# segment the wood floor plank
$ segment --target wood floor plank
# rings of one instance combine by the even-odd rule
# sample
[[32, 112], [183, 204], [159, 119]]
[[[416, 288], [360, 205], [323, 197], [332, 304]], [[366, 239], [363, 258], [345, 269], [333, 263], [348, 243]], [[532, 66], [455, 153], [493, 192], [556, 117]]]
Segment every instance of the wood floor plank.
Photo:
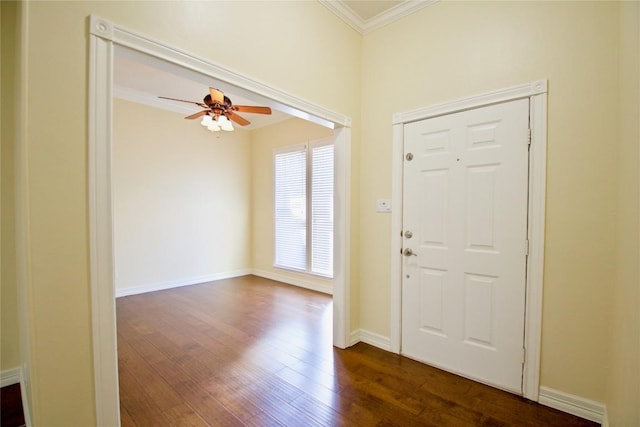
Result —
[[328, 405], [326, 405], [303, 392], [300, 396], [290, 403], [291, 406], [303, 412], [323, 426], [340, 426], [349, 425], [348, 417], [342, 413], [333, 409]]
[[122, 405], [121, 404], [120, 413], [121, 423], [121, 427], [136, 427], [136, 424], [131, 416], [128, 411], [127, 408]]
[[246, 387], [246, 383], [241, 381], [236, 381], [232, 378], [228, 378], [223, 382], [215, 380], [215, 384], [204, 385], [204, 388], [215, 398], [222, 403], [225, 407], [245, 424], [262, 420], [266, 420], [275, 422], [261, 407], [251, 400], [246, 397], [241, 391]]
[[165, 417], [162, 412], [162, 408], [147, 395], [142, 387], [135, 378], [135, 374], [124, 368], [119, 368], [121, 413], [123, 408], [127, 411], [136, 426], [143, 427], [149, 426], [170, 425], [170, 420]]
[[204, 420], [195, 412], [193, 407], [185, 403], [183, 403], [163, 410], [163, 412], [171, 421], [171, 426], [182, 427], [210, 427], [211, 425]]
[[534, 403], [522, 398], [466, 379], [362, 343], [345, 350], [332, 348], [332, 302], [330, 296], [251, 276], [237, 278], [117, 299], [119, 370], [122, 426], [225, 426], [298, 427], [317, 426], [400, 427], [423, 426], [451, 427], [472, 426], [497, 427], [512, 426], [591, 427], [597, 424]]
[[244, 424], [241, 420], [234, 415], [222, 404], [203, 389], [200, 384], [189, 381], [176, 384], [176, 389], [184, 398], [198, 415], [211, 426], [230, 427], [243, 426]]
[[[424, 420], [434, 422], [442, 422], [441, 417], [433, 418], [432, 413], [445, 413], [462, 422], [466, 422], [472, 425], [481, 425], [483, 418], [482, 413], [464, 404], [468, 399], [455, 400], [443, 398], [431, 392], [431, 386], [427, 388], [421, 388], [426, 382], [423, 378], [411, 382], [411, 377], [401, 374], [395, 373], [384, 365], [374, 365], [370, 363], [361, 363], [354, 369], [361, 377], [369, 379], [371, 385], [366, 386], [370, 389], [393, 390], [394, 395], [384, 397], [389, 401], [406, 408]], [[448, 388], [449, 384], [441, 384], [439, 390]], [[455, 389], [457, 381], [451, 381]], [[466, 385], [463, 390], [468, 390], [470, 385]]]
[[0, 390], [0, 419], [2, 427], [20, 427], [25, 425], [25, 417], [23, 408], [21, 387], [20, 383], [3, 386]]
[[271, 417], [267, 414], [260, 414], [262, 415], [257, 415], [246, 421], [245, 423], [247, 427], [283, 427], [283, 425]]

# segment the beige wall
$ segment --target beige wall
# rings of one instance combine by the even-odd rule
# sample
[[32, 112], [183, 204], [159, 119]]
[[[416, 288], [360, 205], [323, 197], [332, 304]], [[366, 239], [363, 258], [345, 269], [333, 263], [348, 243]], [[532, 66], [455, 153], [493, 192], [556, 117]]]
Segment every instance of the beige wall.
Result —
[[389, 197], [391, 190], [391, 114], [545, 78], [549, 81], [548, 112], [548, 151], [546, 233], [541, 373], [541, 385], [598, 401], [603, 401], [608, 337], [608, 304], [611, 285], [614, 279], [615, 175], [618, 95], [617, 80], [618, 4], [606, 2], [440, 2], [363, 38], [362, 127], [360, 190], [360, 245], [361, 327], [386, 336], [389, 332], [389, 258], [390, 233], [378, 230], [390, 230], [390, 217], [374, 213], [375, 198]]
[[[87, 16], [92, 13], [243, 73], [300, 97], [356, 119], [359, 115], [359, 59], [360, 37], [317, 2], [27, 2], [26, 6], [28, 35], [26, 80], [27, 134], [23, 142], [27, 155], [23, 165], [26, 175], [25, 197], [29, 207], [27, 268], [29, 276], [25, 286], [28, 293], [27, 311], [34, 340], [30, 360], [32, 379], [34, 424], [51, 426], [92, 425], [95, 421], [91, 343], [90, 295], [88, 257], [87, 158], [88, 43]], [[212, 37], [211, 26], [216, 25], [215, 34], [233, 34], [232, 39]]]
[[1, 47], [2, 55], [0, 68], [1, 72], [0, 90], [1, 96], [1, 126], [0, 130], [1, 150], [1, 226], [0, 299], [1, 303], [0, 358], [0, 371], [18, 367], [21, 363], [20, 358], [19, 331], [18, 326], [18, 299], [16, 282], [15, 255], [15, 197], [14, 192], [15, 178], [14, 165], [15, 111], [16, 107], [15, 98], [15, 66], [16, 62], [15, 43], [17, 39], [16, 12], [16, 4], [12, 2], [0, 2], [1, 25]]
[[117, 290], [126, 292], [136, 287], [168, 284], [172, 282], [184, 282], [201, 277], [256, 269], [258, 274], [275, 275], [283, 279], [330, 289], [331, 281], [273, 267], [273, 152], [275, 148], [331, 137], [333, 130], [296, 118], [252, 131], [221, 132], [214, 135], [192, 122], [181, 120], [181, 115], [118, 99], [114, 103], [114, 150], [113, 169], [115, 266]]
[[116, 99], [114, 105], [114, 149], [113, 166], [115, 283], [118, 291], [144, 286], [167, 286], [180, 283], [198, 283], [210, 280], [217, 275], [240, 273], [250, 268], [250, 132], [239, 130], [213, 134], [196, 121], [183, 120], [182, 115]]
[[257, 270], [271, 274], [276, 274], [292, 280], [306, 282], [324, 287], [331, 283], [325, 279], [316, 278], [273, 267], [274, 253], [273, 156], [273, 148], [292, 145], [329, 137], [333, 135], [333, 130], [297, 118], [293, 118], [270, 126], [253, 131], [251, 136], [252, 202], [252, 266]]
[[640, 246], [640, 51], [640, 7], [638, 2], [627, 2], [620, 7], [620, 63], [619, 74], [620, 84], [619, 131], [617, 175], [618, 180], [617, 185], [617, 279], [612, 285], [613, 302], [611, 311], [612, 319], [610, 334], [610, 359], [608, 363], [608, 376], [606, 402], [611, 426], [640, 426]]
[[[496, 2], [440, 2], [362, 38], [317, 2], [27, 2], [26, 87], [21, 88], [27, 110], [25, 135], [18, 148], [26, 155], [16, 167], [24, 171], [23, 194], [27, 211], [25, 253], [18, 254], [27, 264], [23, 286], [27, 295], [26, 312], [31, 329], [31, 353], [28, 360], [32, 374], [34, 425], [93, 425], [95, 418], [91, 345], [87, 207], [87, 15], [93, 13], [210, 60], [353, 118], [351, 252], [352, 305], [353, 327], [389, 335], [389, 216], [375, 214], [375, 199], [391, 196], [391, 114], [542, 78], [549, 78], [547, 223], [543, 327], [542, 384], [611, 405], [616, 420], [631, 417], [621, 394], [634, 386], [617, 367], [606, 396], [608, 345], [613, 344], [611, 360], [623, 359], [627, 340], [633, 340], [637, 330], [623, 328], [618, 336], [610, 339], [609, 332], [625, 320], [614, 319], [610, 327], [609, 314], [634, 295], [634, 272], [627, 275], [622, 255], [615, 257], [615, 248], [633, 247], [633, 240], [616, 240], [614, 211], [633, 190], [618, 184], [616, 156], [620, 104], [618, 79], [619, 5], [613, 2]], [[220, 34], [234, 34], [233, 41], [211, 37], [212, 22]], [[633, 153], [633, 132], [621, 146]], [[616, 259], [620, 261], [619, 280], [614, 281]], [[638, 170], [631, 160], [623, 169]], [[613, 286], [617, 289], [615, 299], [609, 298]]]

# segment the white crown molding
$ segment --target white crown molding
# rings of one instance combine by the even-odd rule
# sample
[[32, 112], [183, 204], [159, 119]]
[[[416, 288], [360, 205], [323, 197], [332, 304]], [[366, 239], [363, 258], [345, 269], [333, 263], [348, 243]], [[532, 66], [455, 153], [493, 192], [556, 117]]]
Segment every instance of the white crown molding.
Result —
[[341, 1], [331, 0], [319, 0], [319, 2], [339, 17], [350, 26], [361, 34], [366, 34], [385, 26], [395, 21], [411, 14], [423, 8], [432, 5], [439, 0], [406, 0], [399, 4], [371, 18], [364, 20], [348, 6]]
[[405, 1], [384, 12], [371, 18], [365, 22], [364, 35], [389, 24], [404, 17], [416, 12], [421, 9], [431, 5], [437, 2], [437, 0], [420, 0], [416, 1]]
[[331, 0], [319, 0], [320, 3], [328, 9], [335, 14], [346, 23], [361, 34], [364, 34], [364, 21], [359, 16], [343, 3], [339, 1]]

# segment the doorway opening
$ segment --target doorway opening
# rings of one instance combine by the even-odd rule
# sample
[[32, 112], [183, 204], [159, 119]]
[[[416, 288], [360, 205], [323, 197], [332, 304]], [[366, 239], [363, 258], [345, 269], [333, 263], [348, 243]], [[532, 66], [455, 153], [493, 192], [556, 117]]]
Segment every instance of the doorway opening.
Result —
[[115, 310], [115, 299], [113, 259], [113, 220], [111, 166], [113, 123], [112, 103], [114, 47], [120, 46], [199, 74], [209, 79], [215, 79], [278, 104], [284, 109], [290, 109], [290, 114], [333, 129], [335, 138], [335, 216], [333, 322], [333, 345], [342, 348], [348, 347], [349, 340], [349, 220], [350, 128], [351, 122], [349, 118], [261, 83], [203, 59], [142, 36], [102, 18], [90, 15], [89, 150], [89, 192], [90, 260], [95, 397], [98, 425], [119, 425], [119, 411]]

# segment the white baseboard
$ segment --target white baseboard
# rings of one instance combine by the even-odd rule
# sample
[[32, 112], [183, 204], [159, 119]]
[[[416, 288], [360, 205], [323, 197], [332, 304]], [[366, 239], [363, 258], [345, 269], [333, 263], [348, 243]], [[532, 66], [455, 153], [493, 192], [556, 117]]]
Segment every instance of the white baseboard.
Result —
[[290, 277], [286, 275], [255, 269], [243, 269], [230, 272], [218, 273], [210, 275], [200, 276], [180, 279], [126, 288], [117, 288], [115, 292], [116, 298], [151, 292], [198, 284], [248, 275], [252, 274], [261, 277], [300, 287], [320, 292], [331, 295], [333, 294], [333, 287], [330, 281], [325, 285]]
[[359, 329], [355, 330], [350, 333], [348, 344], [349, 347], [354, 345], [361, 341], [361, 337], [360, 334], [361, 330]]
[[556, 390], [541, 385], [539, 392], [539, 403], [546, 406], [592, 421], [602, 424], [608, 423], [606, 419], [606, 406], [602, 403]]
[[22, 375], [21, 370], [18, 366], [18, 368], [13, 368], [1, 371], [0, 372], [0, 387], [4, 387], [16, 384], [21, 383]]
[[267, 271], [258, 269], [253, 269], [250, 273], [256, 276], [304, 288], [327, 294], [333, 295], [333, 287], [330, 279], [327, 279], [327, 284], [319, 284], [297, 278], [295, 278], [282, 274]]
[[386, 351], [390, 351], [391, 347], [389, 338], [379, 334], [375, 333], [362, 329], [358, 329], [351, 332], [349, 345], [351, 346], [356, 344], [359, 342], [363, 342], [379, 348]]
[[151, 284], [143, 285], [127, 288], [117, 288], [115, 292], [116, 298], [121, 297], [168, 289], [204, 283], [217, 280], [221, 280], [248, 275], [253, 272], [249, 269], [242, 269], [229, 272], [217, 273], [209, 275], [199, 276], [186, 278]]
[[601, 425], [603, 427], [609, 427], [608, 414], [608, 412], [606, 406], [605, 406], [604, 410], [603, 419]]

